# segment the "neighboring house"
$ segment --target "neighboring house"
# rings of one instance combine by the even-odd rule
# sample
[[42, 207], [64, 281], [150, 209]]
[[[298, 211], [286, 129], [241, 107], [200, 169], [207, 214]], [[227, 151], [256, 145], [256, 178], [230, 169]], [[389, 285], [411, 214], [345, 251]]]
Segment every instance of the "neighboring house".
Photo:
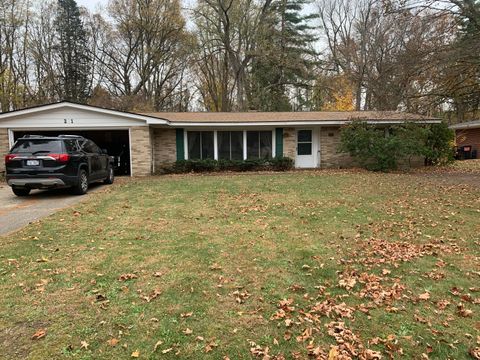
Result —
[[[201, 112], [179, 113], [166, 112], [154, 113], [129, 113], [67, 102], [60, 102], [0, 114], [0, 153], [6, 153], [17, 138], [27, 134], [53, 135], [58, 134], [80, 134], [90, 138], [112, 155], [119, 156], [122, 173], [139, 176], [149, 175], [178, 160], [206, 158], [219, 159], [247, 159], [251, 158], [285, 156], [294, 159], [296, 168], [337, 168], [350, 166], [352, 162], [348, 154], [340, 154], [337, 150], [340, 140], [340, 127], [354, 120], [360, 120], [379, 125], [399, 124], [408, 121], [423, 123], [440, 123], [439, 119], [412, 114], [396, 112], [357, 111], [347, 112], [249, 112], [215, 113]], [[2, 160], [0, 172], [5, 168]]]
[[458, 123], [449, 127], [455, 131], [456, 145], [461, 152], [465, 147], [466, 149], [470, 148], [469, 151], [464, 154], [463, 153], [463, 157], [473, 157], [478, 158], [480, 155], [480, 120]]

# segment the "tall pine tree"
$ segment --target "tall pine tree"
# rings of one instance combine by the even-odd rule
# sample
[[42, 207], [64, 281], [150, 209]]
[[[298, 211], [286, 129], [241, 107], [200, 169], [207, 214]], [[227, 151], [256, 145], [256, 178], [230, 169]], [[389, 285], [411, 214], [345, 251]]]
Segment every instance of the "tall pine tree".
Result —
[[313, 60], [315, 53], [313, 49], [313, 43], [316, 39], [312, 32], [313, 28], [308, 23], [317, 15], [303, 14], [305, 6], [312, 2], [311, 0], [274, 0], [271, 9], [264, 20], [263, 25], [259, 33], [259, 39], [255, 59], [252, 66], [251, 81], [250, 85], [251, 93], [250, 103], [254, 109], [265, 111], [290, 111], [293, 107], [290, 98], [294, 93], [299, 93], [298, 89], [308, 87], [312, 78], [312, 68], [314, 64]]
[[75, 0], [58, 0], [58, 10], [55, 22], [56, 29], [58, 37], [58, 42], [56, 48], [58, 56], [60, 79], [60, 98], [71, 101], [84, 103], [88, 99], [90, 86], [89, 81], [91, 65], [91, 60], [88, 54], [87, 35], [80, 17], [80, 12], [77, 4]]

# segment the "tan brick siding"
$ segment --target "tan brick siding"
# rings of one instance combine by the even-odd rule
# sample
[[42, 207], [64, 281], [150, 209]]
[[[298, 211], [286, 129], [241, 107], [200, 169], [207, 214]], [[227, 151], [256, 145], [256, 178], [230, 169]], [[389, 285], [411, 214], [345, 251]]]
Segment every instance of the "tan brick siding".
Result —
[[169, 129], [157, 128], [153, 130], [154, 161], [155, 165], [155, 172], [162, 172], [162, 169], [175, 162], [177, 158], [176, 149], [176, 129]]
[[296, 153], [296, 130], [293, 128], [284, 128], [283, 133], [283, 156], [295, 159]]
[[5, 167], [4, 156], [8, 153], [9, 149], [8, 129], [0, 129], [0, 174], [1, 174], [5, 171]]
[[355, 162], [348, 153], [339, 153], [338, 150], [340, 143], [340, 127], [322, 127], [320, 130], [320, 168], [344, 168], [351, 167], [355, 166]]
[[131, 152], [132, 172], [132, 176], [146, 176], [152, 174], [152, 138], [149, 127], [145, 126], [137, 127], [131, 127], [130, 130]]
[[473, 149], [473, 150], [477, 150], [477, 156], [479, 156], [480, 154], [480, 128], [474, 128], [470, 129], [466, 129], [456, 130], [456, 145], [460, 147], [463, 146], [471, 145]]

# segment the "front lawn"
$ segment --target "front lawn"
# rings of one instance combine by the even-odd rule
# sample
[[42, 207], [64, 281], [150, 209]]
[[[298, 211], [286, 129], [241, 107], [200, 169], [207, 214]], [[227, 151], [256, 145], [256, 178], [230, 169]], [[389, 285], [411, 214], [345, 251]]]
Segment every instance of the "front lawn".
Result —
[[278, 174], [256, 174], [193, 176], [168, 176], [120, 182], [92, 196], [89, 201], [58, 213], [15, 234], [0, 239], [0, 357], [8, 359], [157, 359], [307, 359], [339, 359], [342, 355], [367, 359], [389, 358], [472, 359], [480, 344], [480, 190], [469, 184], [446, 184], [419, 174], [377, 174], [364, 172], [321, 171]]

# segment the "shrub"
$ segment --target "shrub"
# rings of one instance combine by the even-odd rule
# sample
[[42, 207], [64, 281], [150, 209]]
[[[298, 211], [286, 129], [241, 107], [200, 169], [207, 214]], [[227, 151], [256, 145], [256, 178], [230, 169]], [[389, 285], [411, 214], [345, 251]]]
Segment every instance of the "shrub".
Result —
[[454, 142], [455, 134], [453, 130], [449, 129], [447, 123], [443, 122], [440, 124], [435, 124], [431, 125], [429, 135], [428, 133], [425, 150], [426, 164], [429, 165], [444, 165], [453, 162], [454, 158]]
[[294, 160], [288, 157], [277, 157], [272, 159], [271, 160], [271, 165], [274, 171], [286, 171], [292, 169], [294, 165]]
[[285, 171], [291, 169], [294, 163], [292, 159], [287, 157], [278, 157], [271, 159], [258, 159], [236, 160], [215, 160], [211, 159], [197, 160], [178, 160], [170, 169], [166, 169], [166, 172], [180, 173], [197, 172], [230, 171], [237, 171], [241, 172], [248, 171], [260, 171], [264, 170]]
[[342, 128], [340, 151], [347, 152], [358, 161], [361, 166], [367, 169], [375, 171], [385, 171], [396, 169], [400, 160], [407, 160], [409, 165], [412, 156], [424, 156], [429, 163], [433, 164], [444, 163], [452, 158], [452, 135], [448, 128], [445, 124], [436, 124], [428, 125], [412, 123], [406, 123], [387, 127], [373, 126], [366, 123], [356, 121]]

